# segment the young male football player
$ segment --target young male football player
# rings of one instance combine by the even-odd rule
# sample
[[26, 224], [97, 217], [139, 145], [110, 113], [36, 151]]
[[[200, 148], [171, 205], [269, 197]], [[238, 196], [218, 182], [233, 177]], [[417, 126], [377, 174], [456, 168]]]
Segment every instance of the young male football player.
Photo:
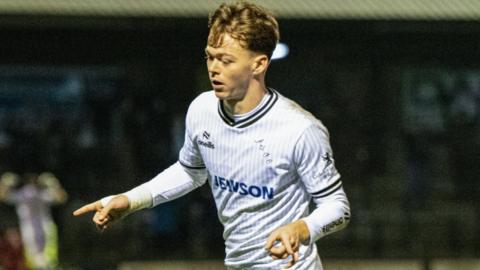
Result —
[[[346, 226], [350, 217], [349, 204], [343, 189], [339, 174], [335, 168], [327, 130], [319, 120], [292, 101], [265, 85], [265, 75], [270, 63], [270, 58], [279, 38], [278, 24], [274, 17], [261, 7], [244, 1], [231, 4], [223, 4], [210, 15], [209, 22], [210, 31], [205, 51], [208, 71], [213, 90], [201, 94], [191, 103], [186, 118], [186, 133], [184, 145], [180, 152], [178, 161], [149, 181], [123, 194], [107, 197], [78, 209], [74, 214], [79, 215], [89, 212], [95, 212], [93, 220], [100, 229], [108, 228], [112, 222], [140, 209], [152, 207], [179, 197], [193, 190], [208, 181], [217, 207], [219, 219], [223, 225], [226, 250], [225, 266], [229, 269], [280, 269], [284, 267], [295, 269], [323, 269], [314, 242], [322, 237]], [[312, 200], [316, 206], [315, 211], [309, 212], [309, 204]]]

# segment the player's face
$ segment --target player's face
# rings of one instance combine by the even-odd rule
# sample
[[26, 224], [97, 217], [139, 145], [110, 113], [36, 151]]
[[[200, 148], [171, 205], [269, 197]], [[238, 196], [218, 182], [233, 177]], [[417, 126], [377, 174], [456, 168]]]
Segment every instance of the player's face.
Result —
[[206, 54], [207, 66], [211, 83], [217, 97], [223, 100], [242, 100], [246, 93], [253, 77], [252, 69], [256, 54], [253, 52], [240, 46], [239, 41], [230, 37], [230, 35], [224, 34], [221, 46], [217, 47], [207, 46], [205, 50]]

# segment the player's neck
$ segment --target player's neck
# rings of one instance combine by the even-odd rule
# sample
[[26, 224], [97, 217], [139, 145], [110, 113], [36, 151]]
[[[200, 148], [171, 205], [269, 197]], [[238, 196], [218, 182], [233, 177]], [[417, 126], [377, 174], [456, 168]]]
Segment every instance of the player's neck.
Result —
[[246, 92], [244, 97], [240, 100], [224, 100], [224, 104], [226, 108], [232, 115], [236, 115], [245, 114], [251, 111], [258, 106], [267, 92], [267, 89], [265, 85], [259, 85], [256, 87], [250, 87]]

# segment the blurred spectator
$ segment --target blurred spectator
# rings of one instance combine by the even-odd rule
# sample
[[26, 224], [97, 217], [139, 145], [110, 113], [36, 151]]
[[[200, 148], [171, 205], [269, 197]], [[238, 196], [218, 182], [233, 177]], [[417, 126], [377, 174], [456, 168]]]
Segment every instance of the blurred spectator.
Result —
[[448, 150], [449, 165], [452, 173], [451, 178], [456, 190], [456, 197], [458, 201], [475, 202], [479, 193], [478, 184], [480, 153], [480, 95], [480, 75], [463, 72], [449, 73], [442, 70], [430, 72], [419, 72], [410, 74], [410, 83], [404, 93], [404, 123], [403, 128], [406, 147], [409, 182], [408, 189], [408, 206], [415, 208], [423, 206], [429, 195], [429, 191], [432, 187], [431, 179], [438, 174], [438, 149], [442, 148]]
[[467, 76], [467, 73], [462, 76], [458, 76], [452, 88], [445, 93], [445, 97], [447, 108], [445, 113], [448, 125], [448, 139], [449, 153], [452, 166], [453, 177], [452, 178], [455, 184], [457, 200], [469, 202], [473, 203], [477, 200], [479, 192], [478, 188], [480, 169], [480, 138], [479, 134], [480, 130], [480, 76]]
[[8, 227], [4, 232], [0, 240], [0, 269], [11, 270], [22, 270], [26, 269], [23, 251], [23, 247], [20, 234], [17, 228], [13, 227]]
[[443, 90], [441, 82], [434, 76], [421, 76], [415, 73], [407, 85], [407, 89], [403, 92], [403, 133], [406, 150], [408, 183], [407, 188], [406, 207], [412, 209], [424, 207], [426, 202], [429, 198], [433, 175], [435, 171], [435, 161], [432, 159], [434, 150], [440, 147], [444, 144], [445, 129], [445, 123], [443, 115], [443, 107], [442, 96]]
[[20, 188], [15, 188], [20, 181], [20, 177], [14, 173], [8, 172], [2, 175], [0, 182], [0, 200], [15, 206], [19, 220], [22, 238], [25, 251], [26, 262], [29, 269], [45, 270], [56, 269], [58, 261], [57, 229], [51, 214], [50, 206], [54, 204], [64, 203], [67, 198], [67, 194], [60, 184], [57, 178], [51, 173], [45, 172], [40, 174], [30, 173], [25, 174], [23, 178], [25, 183]]

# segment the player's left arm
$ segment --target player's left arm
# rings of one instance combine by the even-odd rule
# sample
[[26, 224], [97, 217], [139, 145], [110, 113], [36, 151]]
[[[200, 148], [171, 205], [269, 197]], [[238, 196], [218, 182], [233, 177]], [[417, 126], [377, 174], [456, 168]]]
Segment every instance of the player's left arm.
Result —
[[[327, 130], [321, 125], [314, 125], [305, 130], [297, 142], [294, 153], [294, 161], [299, 175], [306, 189], [311, 195], [316, 208], [309, 216], [281, 227], [272, 232], [267, 241], [266, 247], [273, 259], [283, 259], [289, 256], [293, 256], [287, 267], [290, 267], [298, 261], [299, 256], [298, 252], [300, 244], [308, 244], [316, 241], [324, 236], [342, 229], [347, 225], [350, 219], [350, 207], [340, 179], [340, 175], [336, 170], [330, 145]], [[273, 246], [276, 241], [280, 241], [282, 245]]]
[[306, 224], [308, 228], [310, 236], [309, 242], [314, 242], [327, 235], [345, 228], [349, 222], [350, 218], [350, 209], [348, 200], [343, 188], [343, 184], [339, 174], [335, 166], [335, 162], [330, 144], [328, 130], [320, 123], [316, 125], [312, 125], [304, 131], [297, 142], [294, 154], [294, 158], [298, 174], [307, 191], [311, 196], [316, 208], [310, 215], [302, 219]]

